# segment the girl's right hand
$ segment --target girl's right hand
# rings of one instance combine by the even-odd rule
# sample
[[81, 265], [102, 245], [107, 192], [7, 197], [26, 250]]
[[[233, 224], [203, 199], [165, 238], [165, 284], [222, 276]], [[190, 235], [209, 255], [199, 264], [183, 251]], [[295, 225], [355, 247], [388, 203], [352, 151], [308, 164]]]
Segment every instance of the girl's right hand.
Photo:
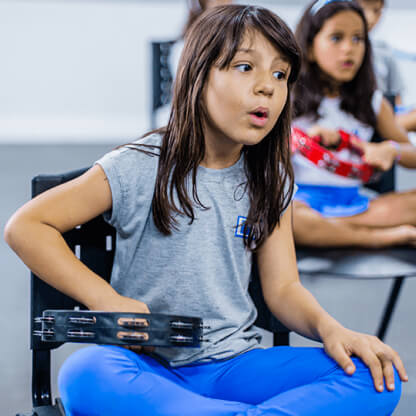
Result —
[[338, 145], [341, 139], [339, 132], [337, 130], [326, 128], [323, 127], [318, 125], [313, 125], [307, 132], [307, 133], [310, 137], [314, 137], [318, 136], [321, 138], [321, 142], [325, 147], [329, 147]]
[[[150, 310], [146, 304], [138, 300], [123, 296], [116, 293], [109, 299], [105, 299], [102, 304], [98, 303], [94, 305], [90, 305], [90, 309], [97, 310], [101, 310], [111, 312], [141, 313], [150, 314]], [[152, 352], [155, 347], [145, 347], [133, 345], [129, 346], [122, 346], [125, 348], [132, 351], [137, 353], [142, 352]]]
[[119, 294], [115, 292], [111, 298], [107, 298], [101, 302], [97, 302], [93, 305], [89, 305], [90, 309], [97, 310], [101, 310], [111, 312], [120, 312], [143, 313], [150, 313], [148, 306], [144, 303], [138, 300], [133, 299]]

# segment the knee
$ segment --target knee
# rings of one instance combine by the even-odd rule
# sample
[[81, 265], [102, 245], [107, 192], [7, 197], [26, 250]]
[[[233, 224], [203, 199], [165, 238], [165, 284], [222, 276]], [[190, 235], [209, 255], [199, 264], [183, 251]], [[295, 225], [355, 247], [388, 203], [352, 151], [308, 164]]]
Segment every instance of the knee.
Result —
[[380, 223], [385, 224], [389, 224], [393, 214], [394, 207], [390, 204], [377, 204], [379, 205], [374, 205], [372, 212], [373, 217], [377, 219]]
[[386, 385], [385, 386], [384, 390], [381, 394], [383, 397], [383, 399], [386, 403], [386, 408], [388, 408], [390, 413], [387, 414], [392, 414], [394, 410], [398, 404], [400, 400], [402, 391], [402, 383], [400, 379], [400, 377], [396, 369], [394, 369], [394, 382], [395, 388], [393, 391], [387, 390]]
[[372, 404], [372, 408], [373, 414], [382, 415], [391, 415], [399, 402], [401, 396], [402, 384], [396, 369], [394, 369], [395, 385], [395, 389], [391, 391], [387, 389], [385, 384], [383, 392], [378, 392], [375, 388], [373, 380], [369, 369], [361, 360], [354, 358], [353, 360], [356, 367], [355, 375], [358, 379], [356, 384], [361, 391], [362, 398]]
[[[89, 409], [97, 408], [98, 404], [103, 402], [102, 397], [103, 392], [111, 392], [115, 384], [121, 382], [120, 378], [125, 377], [129, 378], [136, 377], [140, 371], [139, 367], [135, 361], [135, 354], [132, 352], [119, 347], [107, 346], [93, 346], [78, 350], [69, 357], [64, 363], [60, 370], [58, 378], [58, 387], [65, 409], [76, 414], [90, 414], [85, 412], [85, 406]], [[79, 411], [82, 406], [82, 412]]]
[[136, 362], [137, 355], [131, 351], [120, 347], [110, 346], [90, 346], [92, 347], [83, 348], [75, 352], [65, 361], [59, 372], [58, 381], [59, 386], [65, 387], [79, 380], [87, 380], [90, 382], [104, 382], [109, 376], [113, 377], [120, 372], [126, 373], [130, 371], [136, 373], [140, 370]]

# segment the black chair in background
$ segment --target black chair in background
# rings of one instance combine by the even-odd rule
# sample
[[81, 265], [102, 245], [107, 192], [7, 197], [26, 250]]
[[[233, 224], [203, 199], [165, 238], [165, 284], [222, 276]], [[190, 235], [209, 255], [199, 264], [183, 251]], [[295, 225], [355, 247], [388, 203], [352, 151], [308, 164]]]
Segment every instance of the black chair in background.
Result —
[[[33, 410], [30, 416], [61, 416], [66, 414], [58, 397], [53, 401], [51, 389], [51, 351], [61, 346], [63, 343], [49, 342], [42, 342], [35, 332], [40, 329], [40, 323], [36, 323], [36, 318], [42, 316], [43, 311], [49, 309], [86, 309], [84, 306], [53, 288], [31, 273], [31, 305], [30, 328], [30, 347], [32, 351], [32, 396]], [[116, 242], [115, 229], [104, 221], [101, 215], [88, 222], [64, 234], [64, 238], [69, 246], [83, 263], [107, 281], [110, 280]], [[258, 310], [258, 318], [256, 325], [273, 333], [274, 339], [274, 345], [288, 345], [289, 331], [272, 316], [265, 303], [262, 294], [256, 266], [254, 264], [250, 292]], [[87, 170], [82, 169], [59, 175], [43, 175], [35, 177], [32, 181], [32, 198], [47, 190], [77, 177]], [[17, 416], [24, 416], [22, 413]]]
[[160, 42], [152, 42], [151, 47], [152, 59], [151, 57], [152, 66], [151, 70], [152, 76], [152, 102], [150, 118], [150, 123], [151, 129], [157, 128], [157, 121], [156, 117], [158, 109], [168, 104], [171, 99], [173, 78], [171, 69], [169, 65], [169, 58], [172, 46], [176, 41], [164, 41]]

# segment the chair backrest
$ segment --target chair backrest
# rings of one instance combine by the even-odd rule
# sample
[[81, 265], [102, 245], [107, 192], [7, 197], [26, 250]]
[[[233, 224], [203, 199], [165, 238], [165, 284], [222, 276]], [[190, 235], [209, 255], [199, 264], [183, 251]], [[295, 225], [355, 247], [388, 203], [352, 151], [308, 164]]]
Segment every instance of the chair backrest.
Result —
[[169, 65], [169, 58], [172, 46], [176, 41], [160, 41], [151, 43], [152, 57], [151, 61], [152, 65], [151, 71], [152, 73], [152, 96], [151, 119], [151, 128], [156, 129], [156, 113], [159, 108], [169, 103], [171, 98], [173, 77], [171, 69]]
[[[34, 335], [34, 331], [40, 329], [40, 325], [34, 321], [36, 317], [42, 316], [42, 312], [47, 309], [72, 309], [76, 308], [85, 309], [85, 306], [56, 290], [31, 273], [31, 324], [30, 341], [32, 352], [32, 401], [34, 407], [51, 405], [50, 362], [50, 350], [59, 347], [62, 343], [42, 342], [39, 336]], [[115, 247], [115, 230], [103, 220], [100, 216], [64, 234], [64, 238], [69, 246], [87, 266], [108, 281], [110, 279]], [[86, 168], [60, 175], [41, 175], [32, 179], [32, 198], [47, 190], [72, 179], [84, 173]]]
[[[35, 318], [41, 316], [43, 311], [47, 309], [72, 309], [76, 308], [85, 309], [85, 306], [56, 290], [31, 273], [31, 332], [30, 336], [32, 353], [32, 399], [34, 407], [51, 405], [50, 360], [50, 351], [62, 345], [61, 343], [47, 342], [42, 342], [38, 336], [34, 335], [34, 330], [40, 330], [39, 324], [35, 323]], [[110, 281], [116, 243], [116, 236], [115, 229], [104, 221], [101, 215], [84, 224], [62, 235], [69, 246], [81, 260], [85, 264], [104, 279]], [[250, 292], [258, 311], [258, 319], [255, 325], [275, 333], [275, 342], [282, 346], [288, 343], [288, 330], [276, 320], [268, 309], [264, 301], [259, 280], [256, 264], [254, 262], [250, 288]], [[81, 169], [67, 173], [58, 175], [44, 175], [36, 176], [32, 181], [32, 198], [45, 191], [83, 174], [88, 169]]]

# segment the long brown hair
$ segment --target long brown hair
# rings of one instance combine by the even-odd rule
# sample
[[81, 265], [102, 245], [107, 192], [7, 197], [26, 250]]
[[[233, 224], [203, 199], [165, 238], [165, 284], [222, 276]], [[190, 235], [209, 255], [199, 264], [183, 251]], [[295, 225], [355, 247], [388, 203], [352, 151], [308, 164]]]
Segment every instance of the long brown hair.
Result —
[[319, 118], [318, 110], [321, 102], [325, 95], [325, 91], [331, 90], [331, 82], [315, 62], [311, 62], [308, 58], [308, 53], [315, 37], [319, 32], [327, 19], [343, 11], [352, 11], [358, 14], [363, 21], [365, 30], [365, 54], [360, 68], [352, 80], [343, 84], [339, 89], [341, 109], [351, 114], [359, 120], [376, 128], [376, 117], [371, 102], [376, 86], [375, 77], [373, 71], [371, 46], [368, 36], [367, 23], [361, 7], [354, 1], [337, 1], [329, 2], [314, 12], [313, 7], [318, 2], [314, 1], [306, 9], [296, 29], [296, 38], [302, 50], [303, 57], [302, 68], [299, 78], [294, 90], [294, 117], [305, 115], [309, 116], [316, 120]]
[[[175, 214], [188, 216], [191, 224], [195, 218], [194, 213], [194, 206], [204, 207], [199, 200], [196, 187], [197, 170], [205, 154], [203, 122], [206, 118], [202, 94], [211, 68], [216, 63], [220, 69], [228, 68], [247, 31], [257, 31], [263, 34], [290, 63], [291, 70], [288, 82], [290, 87], [295, 82], [300, 68], [300, 52], [292, 32], [280, 18], [270, 11], [261, 7], [237, 5], [229, 5], [214, 8], [202, 14], [190, 29], [187, 35], [174, 86], [171, 115], [167, 127], [158, 130], [163, 136], [160, 150], [159, 163], [152, 206], [154, 222], [159, 230], [167, 235], [176, 227]], [[248, 233], [244, 241], [246, 246], [251, 249], [258, 248], [265, 240], [279, 222], [281, 213], [288, 205], [293, 193], [293, 171], [291, 167], [289, 146], [291, 113], [290, 92], [289, 87], [287, 101], [277, 122], [268, 135], [259, 144], [243, 147], [244, 163], [247, 179], [245, 186], [250, 199], [250, 207], [246, 224]], [[192, 181], [192, 201], [187, 191], [188, 179], [191, 175]], [[175, 195], [179, 206], [175, 205]]]
[[187, 33], [192, 25], [199, 16], [204, 12], [207, 7], [207, 0], [189, 0], [189, 12], [186, 24], [185, 25], [182, 34], [183, 39]]
[[[182, 38], [184, 38], [195, 21], [202, 13], [210, 7], [212, 7], [212, 3], [210, 2], [213, 0], [188, 0], [189, 6], [189, 12], [186, 24], [185, 25], [182, 34]], [[222, 4], [217, 4], [218, 7]]]

